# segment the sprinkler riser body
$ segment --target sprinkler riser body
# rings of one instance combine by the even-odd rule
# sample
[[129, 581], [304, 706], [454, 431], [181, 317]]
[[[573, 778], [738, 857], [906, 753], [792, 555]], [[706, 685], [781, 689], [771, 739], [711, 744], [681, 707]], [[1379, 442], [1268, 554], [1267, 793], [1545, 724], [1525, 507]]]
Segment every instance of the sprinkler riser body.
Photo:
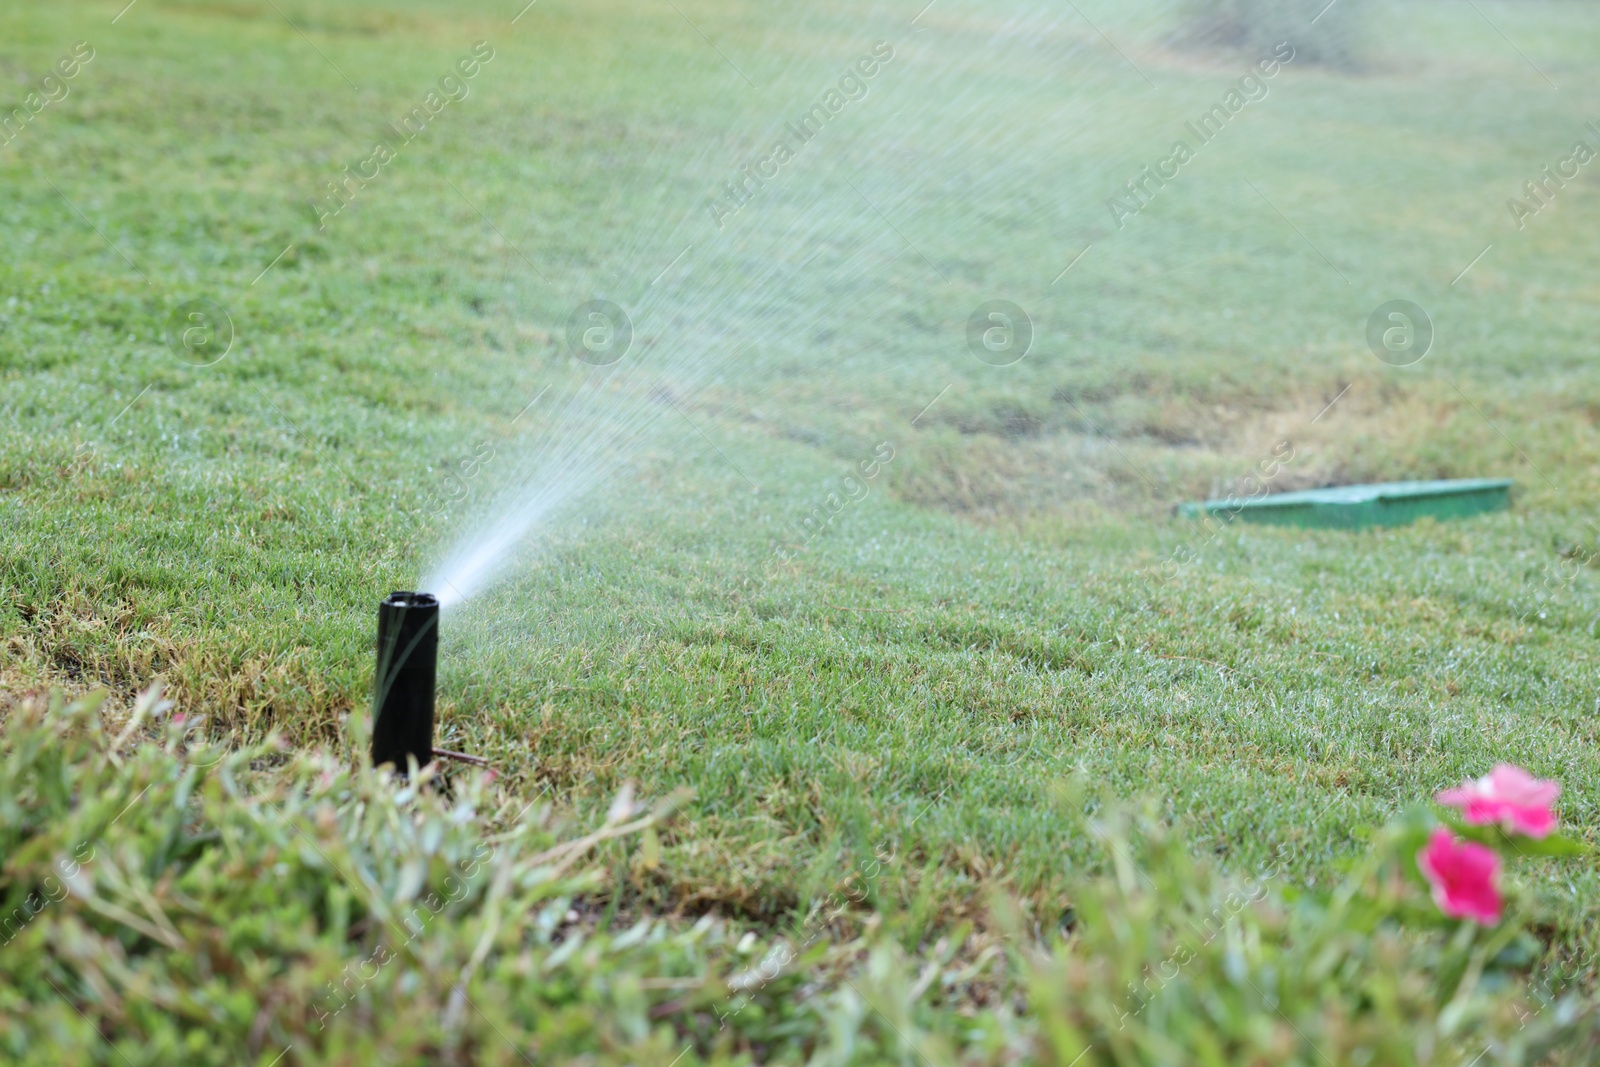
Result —
[[372, 765], [392, 764], [401, 775], [408, 772], [408, 756], [415, 759], [419, 768], [433, 761], [433, 729], [437, 659], [439, 606], [437, 599], [427, 593], [395, 592], [379, 604], [372, 746]]

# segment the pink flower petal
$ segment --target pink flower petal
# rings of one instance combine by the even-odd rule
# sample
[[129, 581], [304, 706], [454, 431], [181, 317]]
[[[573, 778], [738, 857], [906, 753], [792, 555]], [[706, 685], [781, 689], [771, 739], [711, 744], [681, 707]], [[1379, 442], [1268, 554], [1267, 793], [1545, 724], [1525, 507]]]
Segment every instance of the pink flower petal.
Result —
[[1437, 795], [1438, 802], [1459, 808], [1468, 823], [1474, 825], [1500, 824], [1508, 833], [1520, 833], [1542, 839], [1555, 829], [1557, 822], [1552, 806], [1561, 793], [1561, 785], [1553, 781], [1536, 779], [1519, 767], [1500, 763], [1488, 775]]
[[1494, 851], [1480, 844], [1456, 840], [1447, 828], [1435, 829], [1427, 845], [1417, 856], [1418, 867], [1430, 884], [1433, 898], [1444, 913], [1456, 918], [1470, 919], [1486, 926], [1499, 922], [1504, 905], [1497, 884], [1501, 860]]
[[1550, 808], [1560, 795], [1562, 786], [1556, 781], [1535, 779], [1523, 769], [1512, 765], [1501, 764], [1496, 766], [1486, 780], [1493, 793], [1502, 799], [1522, 806]]

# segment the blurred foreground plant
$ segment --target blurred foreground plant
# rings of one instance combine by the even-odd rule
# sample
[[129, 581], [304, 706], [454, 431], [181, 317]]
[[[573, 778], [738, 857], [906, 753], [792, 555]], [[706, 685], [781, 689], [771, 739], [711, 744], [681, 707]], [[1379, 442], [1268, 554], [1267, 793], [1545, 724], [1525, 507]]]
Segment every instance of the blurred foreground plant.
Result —
[[[198, 720], [175, 716], [152, 689], [114, 738], [104, 727], [98, 698], [25, 702], [2, 712], [0, 755], [0, 1064], [230, 1065], [371, 1064], [622, 1064], [875, 1063], [928, 1055], [941, 1067], [964, 1045], [966, 1061], [1015, 1062], [1026, 1041], [1019, 1020], [985, 1024], [939, 1001], [933, 980], [984, 981], [997, 952], [972, 963], [956, 959], [963, 940], [946, 940], [912, 961], [869, 920], [864, 935], [835, 938], [822, 915], [811, 937], [765, 941], [723, 919], [624, 918], [616, 878], [659, 874], [664, 826], [686, 798], [677, 794], [645, 810], [625, 787], [598, 830], [564, 833], [548, 807], [498, 793], [489, 772], [441, 783], [425, 768], [404, 782], [319, 752], [288, 752], [273, 738], [237, 749], [207, 745]], [[831, 895], [826, 912], [856, 907]]]
[[286, 753], [272, 740], [233, 751], [206, 746], [182, 717], [157, 723], [165, 742], [127, 748], [128, 739], [167, 709], [152, 691], [118, 739], [106, 736], [95, 700], [23, 703], [5, 724], [0, 773], [0, 927], [0, 1059], [58, 1063], [360, 1062], [515, 1063], [615, 1049], [676, 1055], [680, 1049], [670, 1032], [652, 1032], [641, 974], [722, 994], [706, 963], [732, 951], [709, 924], [674, 936], [649, 919], [616, 935], [587, 932], [569, 921], [573, 899], [601, 877], [577, 866], [598, 843], [620, 836], [648, 840], [681, 798], [642, 810], [625, 792], [599, 830], [558, 841], [544, 806], [518, 813], [478, 774], [439, 792], [426, 771], [408, 784], [344, 766], [324, 753]]
[[[1109, 844], [1110, 872], [1077, 881], [1072, 936], [1052, 944], [1026, 932], [1012, 905], [997, 908], [999, 933], [963, 922], [935, 936], [846, 892], [797, 911], [797, 930], [765, 941], [720, 919], [621, 919], [618, 877], [664, 877], [662, 829], [683, 798], [641, 808], [626, 789], [593, 832], [563, 831], [548, 808], [500, 793], [487, 773], [440, 784], [426, 768], [402, 782], [318, 752], [287, 752], [271, 739], [235, 750], [204, 744], [199, 722], [174, 715], [152, 690], [114, 738], [105, 730], [96, 699], [23, 703], [6, 713], [0, 744], [0, 1063], [101, 1064], [677, 1064], [1123, 1064], [1516, 1064], [1593, 1062], [1595, 1009], [1560, 981], [1529, 982], [1530, 967], [1545, 949], [1530, 933], [1539, 911], [1526, 890], [1499, 882], [1500, 859], [1577, 853], [1535, 810], [1548, 787], [1506, 777], [1473, 788], [1465, 822], [1448, 830], [1425, 810], [1394, 823], [1331, 894], [1297, 889], [1274, 866], [1241, 883], [1194, 859], [1178, 833], [1149, 814], [1108, 813], [1080, 828]], [[1464, 865], [1422, 859], [1438, 840], [1469, 857]], [[1458, 889], [1467, 892], [1469, 919], [1446, 916]]]
[[[1426, 809], [1412, 810], [1375, 834], [1372, 847], [1331, 891], [1317, 892], [1292, 884], [1275, 860], [1246, 882], [1227, 877], [1195, 859], [1173, 830], [1147, 810], [1108, 812], [1084, 824], [1109, 849], [1113, 876], [1084, 883], [1076, 902], [1075, 935], [1061, 952], [1034, 955], [1030, 982], [1043, 1062], [1065, 1065], [1346, 1065], [1580, 1064], [1600, 1059], [1595, 1003], [1577, 990], [1594, 979], [1592, 967], [1548, 967], [1541, 980], [1530, 981], [1530, 967], [1548, 952], [1530, 932], [1540, 917], [1531, 893], [1498, 884], [1500, 856], [1575, 855], [1583, 848], [1552, 833], [1541, 838], [1461, 827], [1481, 842], [1461, 842]], [[1432, 859], [1450, 867], [1447, 875], [1431, 868]]]

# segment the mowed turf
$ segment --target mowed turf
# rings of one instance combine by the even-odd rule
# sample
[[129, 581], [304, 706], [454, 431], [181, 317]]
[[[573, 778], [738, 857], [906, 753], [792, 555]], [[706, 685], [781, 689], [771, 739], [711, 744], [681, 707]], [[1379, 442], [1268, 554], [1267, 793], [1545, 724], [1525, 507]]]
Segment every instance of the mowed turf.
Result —
[[[1253, 58], [1182, 53], [1165, 44], [1176, 9], [1083, 5], [1127, 61], [1083, 23], [1063, 22], [1082, 62], [1040, 82], [1001, 68], [960, 105], [963, 123], [991, 107], [1057, 170], [1018, 158], [1028, 202], [925, 185], [889, 220], [866, 297], [802, 290], [793, 299], [842, 302], [808, 332], [768, 338], [675, 393], [649, 448], [549, 527], [506, 582], [445, 620], [439, 743], [485, 756], [519, 789], [592, 819], [629, 780], [646, 796], [695, 789], [651, 879], [613, 895], [619, 907], [782, 919], [821, 893], [854, 858], [893, 854], [871, 892], [915, 940], [1009, 890], [1052, 919], [1066, 871], [1101, 859], [1060, 817], [1050, 786], [1080, 768], [1115, 796], [1156, 796], [1229, 863], [1286, 855], [1297, 877], [1325, 880], [1369, 824], [1503, 760], [1563, 781], [1562, 820], [1595, 840], [1598, 603], [1589, 566], [1596, 543], [1598, 164], [1589, 164], [1519, 230], [1504, 202], [1594, 132], [1600, 29], [1584, 4], [1373, 4], [1366, 64], [1352, 71], [1292, 64], [1144, 210], [1118, 227], [1104, 202], [1227, 91]], [[932, 12], [919, 45], [916, 4], [811, 16], [829, 32], [786, 34], [754, 3], [581, 4], [544, 0], [524, 13], [441, 3], [184, 3], [26, 5], [0, 13], [0, 105], [8, 108], [83, 39], [95, 56], [0, 154], [0, 628], [6, 693], [108, 686], [122, 703], [154, 679], [216, 727], [362, 751], [377, 599], [417, 581], [515, 463], [490, 459], [467, 500], [437, 510], [449, 472], [483, 450], [512, 458], [534, 433], [518, 416], [547, 384], [573, 388], [588, 371], [565, 350], [567, 315], [623, 266], [636, 293], [677, 249], [629, 251], [660, 209], [688, 216], [751, 156], [718, 125], [767, 106], [780, 124], [880, 37], [930, 62], [967, 12]], [[1294, 449], [1271, 488], [1416, 477], [1515, 476], [1515, 508], [1466, 522], [1357, 533], [1195, 526], [1170, 515], [1174, 502], [1233, 490], [1286, 440]], [[481, 40], [494, 49], [469, 86], [323, 229], [309, 204]], [[992, 296], [1023, 302], [1040, 327], [1035, 349], [1016, 367], [990, 368], [966, 350], [968, 312]], [[1390, 298], [1421, 302], [1438, 334], [1421, 364], [1391, 368], [1366, 349], [1367, 314]], [[201, 297], [227, 306], [238, 335], [226, 360], [203, 369], [182, 362], [164, 336], [174, 308]], [[1594, 867], [1568, 865], [1542, 885], [1584, 941], [1596, 916]], [[919, 160], [861, 155], [860, 185], [882, 200]], [[835, 516], [828, 500], [883, 442], [894, 456]], [[793, 525], [819, 509], [833, 518], [809, 541]]]

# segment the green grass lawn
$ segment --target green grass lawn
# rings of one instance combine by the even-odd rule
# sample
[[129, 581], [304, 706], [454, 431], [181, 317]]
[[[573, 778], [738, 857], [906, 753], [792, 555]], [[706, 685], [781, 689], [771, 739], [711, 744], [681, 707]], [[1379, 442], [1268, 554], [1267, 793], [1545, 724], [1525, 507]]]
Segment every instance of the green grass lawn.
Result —
[[[1600, 25], [1581, 1], [1350, 3], [1325, 21], [1359, 42], [1354, 67], [1296, 58], [1139, 213], [1118, 227], [1105, 203], [1226, 93], [1256, 57], [1175, 46], [1183, 9], [1159, 3], [861, 5], [539, 0], [532, 8], [418, 0], [138, 1], [72, 0], [0, 11], [0, 109], [15, 106], [82, 40], [92, 58], [0, 154], [0, 696], [108, 688], [114, 718], [150, 683], [239, 745], [276, 732], [354, 761], [364, 749], [377, 599], [415, 584], [517, 487], [577, 470], [611, 474], [537, 530], [503, 580], [444, 620], [439, 744], [489, 758], [506, 802], [546, 797], [573, 826], [595, 825], [627, 781], [647, 798], [694, 790], [647, 866], [626, 842], [609, 843], [583, 899], [611, 917], [718, 915], [768, 935], [791, 927], [855, 865], [889, 854], [866, 900], [908, 951], [989, 928], [996, 893], [1048, 927], [1070, 906], [1070, 884], [1107, 861], [1052, 794], [1075, 771], [1107, 798], [1149, 798], [1230, 871], [1282, 858], [1297, 885], [1327, 885], [1381, 820], [1503, 760], [1562, 781], [1564, 824], [1596, 844], [1599, 603], [1590, 574], [1599, 501], [1600, 163], [1589, 163], [1519, 230], [1505, 203], [1600, 123]], [[1231, 491], [1285, 440], [1294, 451], [1269, 488], [1435, 477], [1516, 477], [1513, 510], [1468, 521], [1356, 533], [1189, 524], [1171, 506]], [[895, 56], [772, 184], [720, 227], [704, 205], [880, 40]], [[494, 56], [322, 229], [311, 204], [483, 40]], [[1595, 864], [1531, 867], [1557, 946], [1600, 949]], [[566, 350], [567, 317], [591, 296], [629, 308], [637, 338], [622, 365], [595, 372]], [[1437, 335], [1421, 363], [1393, 368], [1366, 349], [1367, 315], [1391, 298], [1424, 305]], [[1020, 303], [1037, 328], [1025, 360], [994, 368], [967, 351], [967, 317], [990, 298]], [[200, 298], [225, 306], [237, 337], [220, 363], [192, 367], [166, 339], [173, 309]], [[848, 488], [851, 500], [809, 541], [795, 526]], [[846, 482], [884, 441], [894, 456], [870, 482]], [[446, 474], [492, 451], [460, 489]]]

